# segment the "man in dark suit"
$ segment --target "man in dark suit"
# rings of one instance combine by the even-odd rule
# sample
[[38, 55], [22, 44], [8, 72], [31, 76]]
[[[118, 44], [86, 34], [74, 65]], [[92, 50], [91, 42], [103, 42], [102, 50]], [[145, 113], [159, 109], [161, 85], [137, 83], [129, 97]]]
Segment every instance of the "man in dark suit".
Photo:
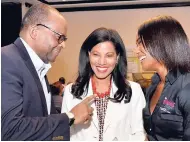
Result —
[[85, 123], [89, 122], [93, 109], [88, 106], [88, 104], [94, 97], [93, 95], [75, 107], [69, 112], [65, 114], [56, 114], [55, 108], [51, 96], [47, 79], [46, 74], [51, 65], [49, 62], [54, 62], [59, 53], [65, 46], [67, 27], [66, 19], [55, 9], [45, 4], [41, 4], [35, 5], [30, 8], [23, 19], [19, 38], [14, 43], [4, 47], [3, 46], [1, 51], [2, 65], [2, 87], [1, 130], [2, 140], [70, 140], [70, 125], [75, 124]]

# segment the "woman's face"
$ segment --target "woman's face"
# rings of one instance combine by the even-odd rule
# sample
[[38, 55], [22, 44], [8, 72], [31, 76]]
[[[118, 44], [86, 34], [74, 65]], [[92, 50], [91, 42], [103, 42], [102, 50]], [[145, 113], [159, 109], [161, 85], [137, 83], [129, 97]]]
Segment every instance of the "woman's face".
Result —
[[160, 63], [150, 55], [148, 51], [146, 50], [145, 49], [141, 40], [139, 37], [137, 37], [136, 42], [137, 47], [136, 47], [134, 52], [135, 52], [137, 56], [141, 63], [142, 67], [143, 70], [146, 71], [156, 71], [158, 66], [159, 64], [160, 66]]
[[103, 42], [96, 45], [95, 45], [89, 53], [90, 64], [93, 71], [95, 75], [98, 79], [104, 79], [112, 76], [111, 75], [111, 74], [114, 69], [118, 59], [115, 49], [114, 44], [113, 46], [112, 42], [106, 41], [108, 42]]

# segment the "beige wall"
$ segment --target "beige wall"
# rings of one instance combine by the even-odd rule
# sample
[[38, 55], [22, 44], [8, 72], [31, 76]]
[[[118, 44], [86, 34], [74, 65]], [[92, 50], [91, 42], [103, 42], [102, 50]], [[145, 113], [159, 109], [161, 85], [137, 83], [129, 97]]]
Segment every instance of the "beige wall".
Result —
[[74, 81], [77, 74], [78, 61], [79, 51], [82, 43], [91, 32], [95, 29], [102, 26], [115, 29], [118, 31], [123, 39], [126, 46], [135, 46], [135, 40], [137, 28], [143, 21], [155, 16], [164, 14], [173, 16], [175, 18], [180, 21], [186, 32], [190, 40], [190, 7], [172, 7], [170, 8], [157, 8], [141, 9], [119, 10], [94, 11], [74, 12], [63, 13], [67, 20], [69, 24], [68, 35], [68, 40], [66, 43], [66, 49], [62, 50], [55, 63], [52, 64], [53, 67], [49, 70], [48, 76], [50, 83], [55, 82], [59, 77], [64, 76], [67, 82], [70, 81]]

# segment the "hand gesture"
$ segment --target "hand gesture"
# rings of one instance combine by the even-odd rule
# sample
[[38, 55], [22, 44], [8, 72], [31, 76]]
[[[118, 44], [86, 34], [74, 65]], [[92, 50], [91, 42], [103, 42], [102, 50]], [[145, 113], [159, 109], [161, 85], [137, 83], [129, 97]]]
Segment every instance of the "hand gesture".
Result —
[[92, 95], [86, 98], [80, 103], [73, 108], [72, 109], [70, 112], [74, 114], [74, 118], [75, 118], [74, 124], [79, 124], [84, 123], [84, 124], [88, 123], [91, 119], [93, 112], [93, 108], [88, 105], [93, 101], [96, 96], [97, 95]]

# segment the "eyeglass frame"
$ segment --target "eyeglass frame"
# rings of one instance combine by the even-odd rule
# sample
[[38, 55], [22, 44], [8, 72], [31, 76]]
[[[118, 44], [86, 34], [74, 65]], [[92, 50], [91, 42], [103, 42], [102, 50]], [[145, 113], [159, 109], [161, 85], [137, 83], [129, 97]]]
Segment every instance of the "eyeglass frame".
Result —
[[58, 35], [59, 36], [58, 39], [58, 43], [61, 44], [62, 42], [67, 40], [68, 38], [63, 34], [61, 34], [57, 32], [51, 28], [43, 24], [36, 24], [36, 26], [42, 26], [48, 29], [53, 32], [53, 33]]

